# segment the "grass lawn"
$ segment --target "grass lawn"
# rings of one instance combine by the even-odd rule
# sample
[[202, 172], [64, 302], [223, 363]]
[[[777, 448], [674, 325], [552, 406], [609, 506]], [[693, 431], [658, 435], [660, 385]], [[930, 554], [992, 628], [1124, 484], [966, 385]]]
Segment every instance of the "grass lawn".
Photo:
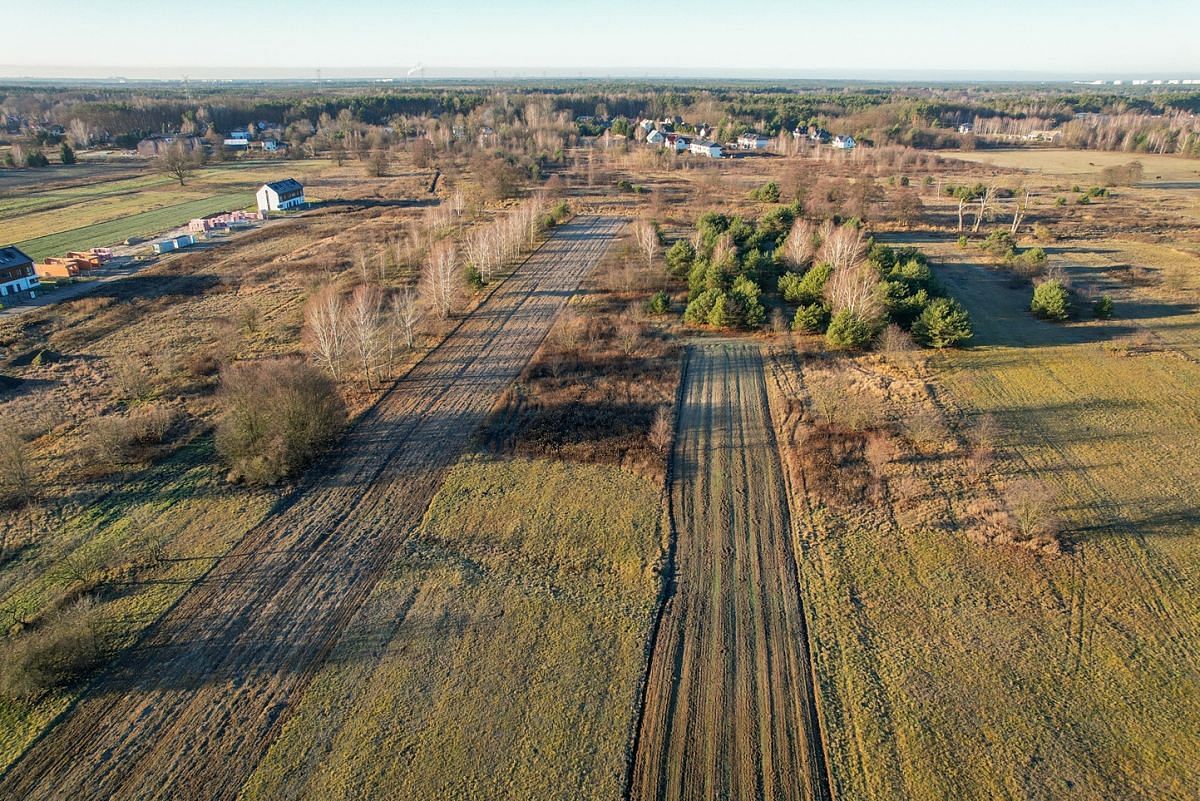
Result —
[[[832, 765], [840, 797], [860, 799], [929, 798], [1016, 799], [1197, 798], [1200, 794], [1200, 648], [1200, 451], [1200, 365], [1187, 354], [1200, 338], [1200, 317], [1188, 308], [1132, 296], [1118, 300], [1117, 320], [1058, 325], [1035, 320], [1026, 312], [1030, 291], [974, 264], [952, 263], [939, 269], [939, 277], [972, 314], [976, 329], [975, 347], [932, 357], [942, 402], [970, 413], [989, 412], [1003, 424], [1006, 455], [1014, 471], [1036, 475], [1054, 490], [1074, 550], [1047, 557], [968, 542], [959, 527], [928, 527], [867, 510], [818, 514], [802, 582], [813, 617]], [[1108, 343], [1139, 327], [1159, 334], [1167, 350], [1138, 356], [1122, 355]], [[932, 505], [961, 491], [959, 482], [929, 464]], [[957, 260], [949, 247], [940, 257]]]
[[420, 531], [407, 544], [345, 634], [242, 793], [245, 798], [538, 799], [613, 799], [620, 794], [637, 681], [642, 671], [644, 640], [657, 587], [653, 570], [662, 548], [660, 493], [655, 485], [618, 469], [547, 461], [489, 461], [470, 457], [454, 469], [433, 502]]

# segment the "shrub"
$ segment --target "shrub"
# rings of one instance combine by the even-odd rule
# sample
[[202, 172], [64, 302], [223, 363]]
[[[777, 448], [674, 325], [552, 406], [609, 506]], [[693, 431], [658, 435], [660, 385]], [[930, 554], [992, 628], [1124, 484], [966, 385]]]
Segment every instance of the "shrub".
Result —
[[0, 695], [13, 700], [32, 700], [49, 691], [80, 679], [94, 667], [103, 654], [94, 627], [95, 610], [92, 602], [85, 598], [50, 618], [34, 629], [3, 643], [3, 649], [0, 653]]
[[1061, 196], [1056, 198], [1054, 205], [1057, 207], [1065, 207], [1067, 204], [1067, 199]]
[[1093, 301], [1093, 312], [1095, 317], [1099, 319], [1108, 319], [1112, 316], [1114, 309], [1114, 304], [1110, 296], [1104, 295]]
[[474, 264], [468, 264], [465, 269], [465, 279], [468, 286], [472, 291], [477, 291], [482, 289], [485, 284], [482, 274]]
[[871, 322], [848, 309], [844, 309], [833, 315], [826, 332], [826, 341], [832, 347], [844, 349], [860, 349], [865, 347], [872, 341], [876, 332]]
[[683, 279], [687, 276], [695, 260], [696, 254], [695, 248], [688, 239], [679, 239], [667, 251], [665, 257], [668, 273], [675, 278]]
[[664, 314], [668, 312], [670, 307], [670, 301], [669, 297], [665, 291], [659, 290], [653, 294], [646, 304], [646, 311], [652, 314]]
[[957, 241], [957, 245], [960, 249], [964, 249], [968, 247], [969, 243], [969, 238], [965, 235], [960, 235]]
[[751, 192], [751, 198], [758, 201], [775, 203], [780, 201], [780, 191], [779, 186], [774, 180], [767, 183]]
[[955, 346], [969, 340], [973, 334], [968, 313], [956, 300], [949, 298], [938, 298], [929, 303], [914, 322], [912, 332], [915, 339], [925, 345], [939, 349]]
[[295, 475], [340, 434], [346, 420], [345, 410], [332, 380], [324, 373], [306, 362], [279, 359], [231, 366], [222, 372], [220, 398], [222, 410], [216, 433], [217, 450], [229, 465], [231, 479], [256, 484], [271, 484]]
[[1057, 280], [1048, 280], [1035, 287], [1031, 304], [1031, 311], [1040, 318], [1052, 320], [1066, 320], [1070, 314], [1070, 300], [1068, 290]]
[[144, 407], [124, 416], [118, 415], [97, 418], [92, 421], [86, 444], [92, 456], [97, 463], [109, 465], [127, 464], [139, 461], [150, 455], [154, 448], [164, 442], [176, 418], [172, 410], [155, 407]]

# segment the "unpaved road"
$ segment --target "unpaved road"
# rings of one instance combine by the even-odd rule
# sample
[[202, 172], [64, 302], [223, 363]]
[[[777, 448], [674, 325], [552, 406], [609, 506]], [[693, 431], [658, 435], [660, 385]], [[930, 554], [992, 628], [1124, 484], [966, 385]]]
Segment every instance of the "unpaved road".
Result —
[[236, 795], [348, 620], [367, 596], [395, 549], [418, 523], [444, 475], [502, 391], [530, 359], [563, 304], [604, 253], [622, 222], [593, 216], [567, 224], [362, 419], [333, 456], [205, 577], [101, 680], [0, 778], [1, 799], [229, 799]]
[[675, 590], [665, 605], [651, 658], [629, 794], [636, 801], [655, 799], [829, 799], [827, 776], [816, 714], [805, 622], [802, 612], [783, 475], [772, 429], [761, 355], [756, 345], [702, 345], [688, 350], [669, 495], [676, 535]]

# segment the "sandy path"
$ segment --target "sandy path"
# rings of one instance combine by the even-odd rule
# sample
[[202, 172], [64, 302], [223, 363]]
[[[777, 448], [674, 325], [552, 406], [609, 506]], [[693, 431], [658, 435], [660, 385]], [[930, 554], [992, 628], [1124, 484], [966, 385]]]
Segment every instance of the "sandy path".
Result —
[[323, 470], [313, 475], [206, 576], [145, 637], [0, 779], [0, 798], [128, 798], [217, 799], [234, 797], [352, 614], [364, 600], [399, 543], [414, 529], [447, 470], [496, 400], [532, 356], [564, 302], [601, 257], [621, 224], [619, 220], [591, 217], [566, 225], [361, 420]]
[[756, 345], [710, 345], [693, 348], [688, 354], [674, 456], [670, 496], [677, 535], [676, 588], [665, 609], [652, 656], [630, 792], [634, 799], [828, 799], [826, 775], [816, 718], [804, 618], [801, 608], [782, 471], [772, 431], [761, 356]]

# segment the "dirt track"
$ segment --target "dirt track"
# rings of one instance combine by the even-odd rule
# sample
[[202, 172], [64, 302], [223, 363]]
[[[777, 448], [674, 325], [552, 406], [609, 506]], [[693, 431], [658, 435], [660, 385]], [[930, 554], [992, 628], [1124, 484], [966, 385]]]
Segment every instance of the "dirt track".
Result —
[[805, 624], [800, 601], [783, 476], [772, 430], [761, 356], [756, 345], [706, 345], [689, 350], [672, 467], [671, 502], [676, 535], [675, 589], [664, 610], [651, 659], [630, 787], [631, 799], [829, 799], [829, 792], [812, 686]]
[[0, 798], [123, 798], [232, 799], [270, 743], [278, 727], [399, 544], [417, 524], [444, 475], [496, 399], [532, 356], [562, 305], [603, 254], [621, 223], [615, 219], [582, 218], [563, 228], [360, 421], [335, 456], [234, 549], [151, 630], [145, 639], [0, 778]]

